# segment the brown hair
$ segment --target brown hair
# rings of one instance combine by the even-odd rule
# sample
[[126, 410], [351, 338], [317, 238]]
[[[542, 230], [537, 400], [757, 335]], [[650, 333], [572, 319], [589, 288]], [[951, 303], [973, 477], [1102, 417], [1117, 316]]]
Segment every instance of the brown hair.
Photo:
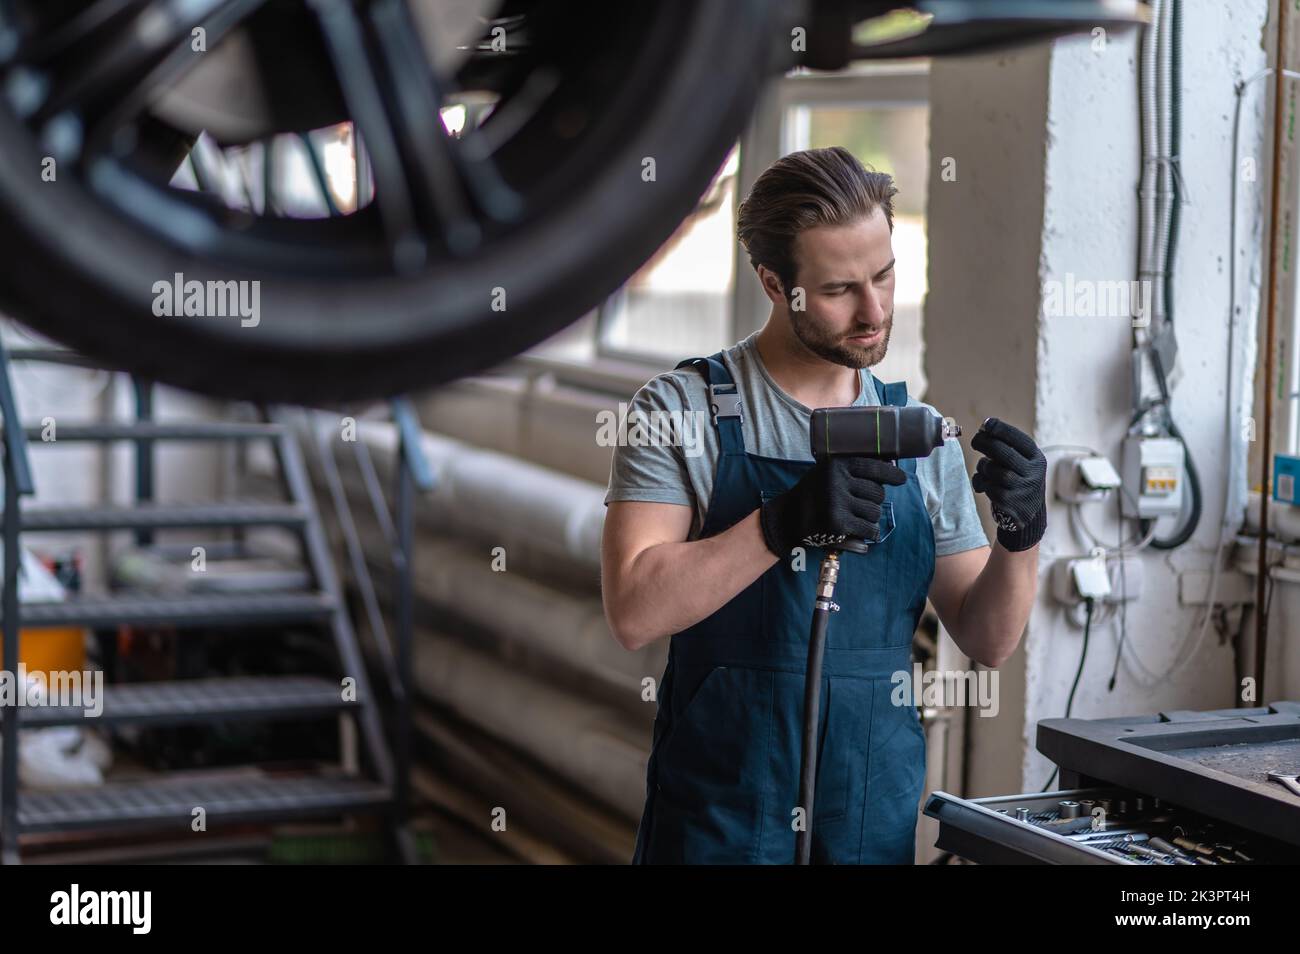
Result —
[[847, 225], [871, 216], [878, 208], [883, 210], [891, 232], [893, 227], [893, 198], [898, 192], [890, 175], [865, 168], [846, 148], [835, 146], [792, 153], [771, 164], [759, 177], [738, 209], [737, 234], [749, 255], [752, 267], [764, 266], [779, 276], [787, 301], [791, 296], [798, 264], [794, 260], [794, 240], [800, 232], [819, 225]]

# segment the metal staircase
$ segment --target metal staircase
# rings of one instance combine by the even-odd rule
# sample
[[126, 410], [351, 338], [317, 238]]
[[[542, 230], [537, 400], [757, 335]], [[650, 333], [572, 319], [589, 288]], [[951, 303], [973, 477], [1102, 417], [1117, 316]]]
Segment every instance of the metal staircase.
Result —
[[[340, 678], [264, 676], [107, 685], [101, 715], [91, 719], [82, 709], [39, 706], [0, 709], [3, 749], [0, 761], [0, 855], [6, 864], [20, 861], [20, 836], [29, 833], [109, 831], [125, 828], [188, 831], [196, 808], [203, 807], [207, 824], [265, 822], [360, 813], [383, 814], [401, 852], [410, 861], [413, 841], [405, 830], [406, 758], [395, 768], [360, 648], [350, 621], [298, 442], [284, 423], [153, 423], [151, 402], [137, 381], [137, 423], [57, 425], [57, 442], [136, 442], [137, 506], [23, 508], [21, 499], [34, 493], [28, 457], [28, 439], [39, 447], [39, 428], [21, 427], [9, 373], [10, 354], [0, 345], [0, 410], [3, 414], [4, 536], [3, 638], [4, 666], [11, 679], [19, 656], [19, 627], [72, 626], [100, 629], [126, 624], [168, 625], [177, 629], [295, 623], [329, 627]], [[244, 721], [298, 720], [351, 718], [361, 732], [362, 775], [336, 769], [239, 777], [213, 773], [211, 779], [179, 772], [148, 781], [114, 782], [91, 788], [45, 792], [20, 792], [18, 778], [19, 729], [60, 725], [115, 726], [140, 723], [154, 726]], [[302, 592], [222, 595], [116, 595], [69, 598], [65, 603], [19, 604], [20, 536], [23, 532], [133, 530], [146, 542], [153, 531], [174, 528], [248, 528], [265, 526], [287, 528], [295, 534], [312, 587]], [[153, 503], [152, 452], [157, 443], [178, 441], [269, 441], [274, 450], [288, 498], [283, 502], [239, 502], [174, 505]], [[13, 359], [59, 360], [46, 351], [19, 352]], [[405, 705], [405, 686], [393, 686], [393, 698]], [[343, 678], [350, 677], [356, 694], [343, 693]]]

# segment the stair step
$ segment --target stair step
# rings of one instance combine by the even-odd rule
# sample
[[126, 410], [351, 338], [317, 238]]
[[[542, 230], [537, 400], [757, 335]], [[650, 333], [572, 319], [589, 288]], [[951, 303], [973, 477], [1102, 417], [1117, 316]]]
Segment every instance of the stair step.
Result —
[[328, 776], [256, 777], [219, 777], [173, 777], [147, 781], [114, 783], [93, 788], [24, 793], [18, 803], [18, 829], [29, 833], [123, 827], [159, 826], [190, 826], [195, 808], [204, 808], [207, 823], [267, 821], [382, 809], [392, 800], [389, 790], [378, 782], [357, 778]]
[[153, 529], [193, 527], [274, 526], [302, 526], [307, 518], [306, 510], [298, 505], [289, 503], [243, 502], [193, 504], [142, 504], [93, 508], [35, 507], [23, 510], [21, 529], [25, 531], [67, 531], [129, 529]]
[[175, 725], [198, 722], [221, 722], [302, 718], [330, 714], [358, 707], [360, 702], [343, 700], [339, 681], [318, 677], [290, 676], [255, 676], [249, 677], [200, 679], [104, 686], [101, 715], [91, 717], [82, 707], [33, 706], [17, 708], [22, 728], [74, 725], [140, 724]]
[[158, 624], [182, 626], [247, 625], [321, 620], [326, 619], [335, 611], [336, 603], [329, 594], [321, 592], [302, 593], [246, 593], [213, 595], [80, 597], [57, 603], [24, 603], [21, 608], [21, 622], [24, 627], [55, 626], [111, 627], [123, 624]]
[[244, 440], [282, 436], [285, 432], [281, 425], [272, 423], [201, 421], [186, 423], [133, 422], [75, 424], [56, 424], [52, 441], [43, 440], [44, 427], [37, 425], [24, 426], [25, 434], [33, 446], [63, 443], [145, 439], [166, 440]]

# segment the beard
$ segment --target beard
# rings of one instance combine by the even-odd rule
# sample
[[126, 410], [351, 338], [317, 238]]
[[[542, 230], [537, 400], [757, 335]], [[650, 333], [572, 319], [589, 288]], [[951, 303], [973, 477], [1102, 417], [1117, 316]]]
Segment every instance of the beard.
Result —
[[[855, 369], [870, 367], [877, 364], [884, 359], [892, 330], [893, 310], [883, 323], [883, 332], [880, 340], [872, 345], [858, 345], [848, 340], [851, 335], [836, 335], [829, 333], [809, 318], [806, 312], [790, 311], [792, 329], [802, 344], [819, 357], [837, 364]], [[864, 329], [852, 329], [852, 333], [863, 333]]]

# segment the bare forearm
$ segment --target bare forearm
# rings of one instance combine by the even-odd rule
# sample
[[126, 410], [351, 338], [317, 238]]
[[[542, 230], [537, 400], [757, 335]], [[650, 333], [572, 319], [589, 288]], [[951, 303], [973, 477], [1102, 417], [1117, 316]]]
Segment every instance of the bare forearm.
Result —
[[631, 651], [685, 629], [719, 610], [777, 561], [764, 542], [756, 510], [723, 533], [696, 541], [663, 543], [651, 546], [637, 554], [626, 568], [622, 569], [614, 586], [607, 578], [604, 588], [606, 614], [620, 643]]
[[1012, 553], [1000, 545], [994, 545], [985, 566], [967, 592], [953, 636], [963, 652], [982, 664], [995, 668], [1013, 653], [1028, 621], [1036, 594], [1038, 582], [1038, 546]]

